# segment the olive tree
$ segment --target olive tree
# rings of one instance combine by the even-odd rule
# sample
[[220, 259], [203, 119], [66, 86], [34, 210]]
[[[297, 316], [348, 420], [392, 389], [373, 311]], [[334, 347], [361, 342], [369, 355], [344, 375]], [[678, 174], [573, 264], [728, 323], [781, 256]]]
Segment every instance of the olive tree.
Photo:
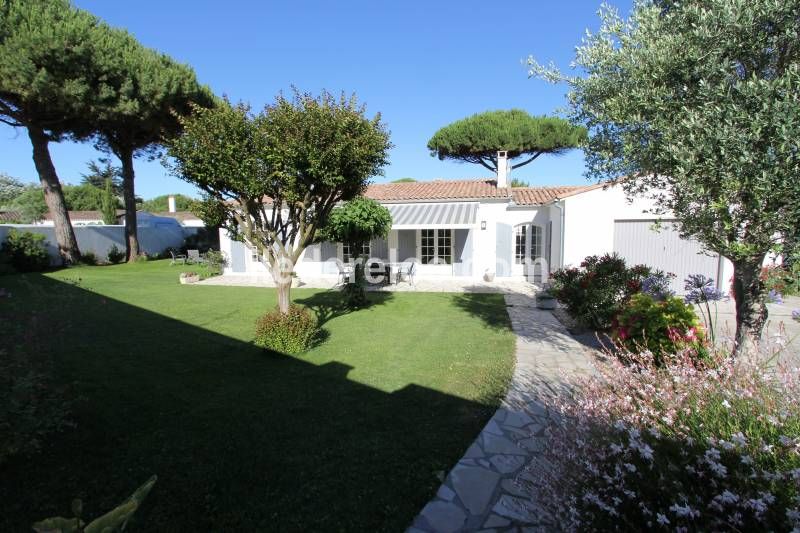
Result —
[[381, 174], [391, 146], [388, 133], [379, 115], [369, 119], [354, 96], [336, 98], [325, 91], [317, 97], [296, 92], [292, 99], [280, 95], [260, 113], [253, 115], [246, 104], [231, 105], [227, 100], [211, 110], [194, 106], [192, 114], [181, 119], [182, 132], [167, 143], [173, 173], [203, 190], [207, 198], [199, 210], [208, 225], [224, 227], [234, 239], [242, 240], [265, 258], [277, 287], [279, 308], [284, 313], [288, 312], [290, 301], [291, 273], [303, 250], [315, 240], [337, 203], [355, 198], [363, 192], [370, 177]]
[[575, 53], [580, 75], [566, 76], [529, 58], [531, 75], [568, 84], [572, 121], [589, 128], [590, 136], [587, 146], [588, 175], [597, 178], [619, 178], [628, 194], [651, 196], [657, 204], [656, 213], [676, 218], [682, 236], [697, 238], [706, 248], [731, 260], [734, 268], [732, 290], [736, 303], [736, 341], [738, 350], [749, 335], [760, 337], [767, 316], [765, 287], [758, 274], [767, 253], [780, 250], [780, 236], [794, 233], [800, 225], [800, 82], [800, 1], [796, 0], [686, 0], [637, 0], [628, 20], [606, 5], [600, 12], [601, 26], [597, 33], [589, 33]]
[[505, 111], [491, 111], [478, 114], [457, 121], [438, 130], [428, 142], [428, 149], [441, 160], [448, 159], [464, 162], [479, 164], [492, 171], [497, 171], [497, 151], [507, 151], [509, 159], [523, 159], [510, 167], [514, 169], [527, 165], [543, 154], [560, 154], [579, 146], [585, 137], [585, 129], [580, 126], [575, 126], [566, 120], [558, 117], [532, 116], [523, 110], [514, 109]]

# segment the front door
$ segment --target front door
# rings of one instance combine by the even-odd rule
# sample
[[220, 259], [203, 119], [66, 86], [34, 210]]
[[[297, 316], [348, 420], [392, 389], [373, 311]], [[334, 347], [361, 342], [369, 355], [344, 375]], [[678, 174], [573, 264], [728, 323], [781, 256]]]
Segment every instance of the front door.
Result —
[[542, 227], [527, 223], [514, 226], [514, 250], [512, 270], [512, 275], [516, 276], [525, 277], [528, 281], [535, 282], [541, 281], [541, 275], [542, 269], [541, 260], [544, 247]]

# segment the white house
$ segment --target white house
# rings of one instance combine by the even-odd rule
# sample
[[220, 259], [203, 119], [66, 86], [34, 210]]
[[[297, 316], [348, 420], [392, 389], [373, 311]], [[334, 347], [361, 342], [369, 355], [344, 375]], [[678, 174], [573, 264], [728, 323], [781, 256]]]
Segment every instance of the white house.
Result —
[[[453, 276], [477, 279], [491, 277], [525, 279], [538, 283], [545, 280], [548, 273], [568, 265], [577, 266], [588, 255], [617, 252], [632, 264], [645, 264], [676, 274], [673, 288], [680, 293], [687, 274], [702, 273], [715, 279], [725, 288], [732, 273], [732, 266], [717, 255], [704, 254], [698, 243], [680, 238], [667, 219], [663, 218], [659, 229], [654, 228], [657, 217], [647, 211], [653, 206], [646, 200], [628, 202], [620, 185], [598, 185], [510, 188], [506, 181], [506, 173], [500, 172], [496, 178], [488, 179], [375, 184], [369, 186], [365, 195], [386, 206], [392, 214], [393, 224], [387, 239], [373, 240], [364, 253], [388, 263], [416, 262], [418, 276]], [[349, 250], [340, 243], [326, 243], [308, 247], [295, 269], [300, 277], [336, 276], [340, 270], [335, 260], [349, 262]], [[269, 272], [254, 250], [239, 242], [232, 241], [222, 229], [220, 237], [221, 250], [231, 259], [225, 273], [235, 275], [262, 274]]]

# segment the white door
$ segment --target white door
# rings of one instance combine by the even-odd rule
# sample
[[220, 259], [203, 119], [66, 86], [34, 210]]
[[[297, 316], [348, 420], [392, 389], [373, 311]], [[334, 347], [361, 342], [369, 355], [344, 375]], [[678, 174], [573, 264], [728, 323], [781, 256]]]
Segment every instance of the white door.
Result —
[[544, 251], [543, 232], [540, 226], [525, 223], [514, 227], [514, 250], [512, 270], [512, 275], [517, 276], [524, 276], [528, 281], [537, 282], [541, 280], [543, 252]]

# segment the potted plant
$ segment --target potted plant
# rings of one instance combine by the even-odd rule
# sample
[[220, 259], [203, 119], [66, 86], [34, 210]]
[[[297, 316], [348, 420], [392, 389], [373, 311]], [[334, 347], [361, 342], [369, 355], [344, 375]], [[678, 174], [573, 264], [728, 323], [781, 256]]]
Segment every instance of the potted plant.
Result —
[[486, 282], [491, 282], [494, 280], [495, 276], [495, 272], [490, 269], [486, 269], [486, 270], [483, 277]]
[[536, 302], [537, 308], [542, 309], [551, 310], [556, 309], [557, 305], [557, 301], [554, 295], [550, 289], [545, 289], [536, 293]]
[[200, 275], [195, 272], [182, 272], [179, 277], [180, 284], [188, 284], [195, 283], [200, 281]]

